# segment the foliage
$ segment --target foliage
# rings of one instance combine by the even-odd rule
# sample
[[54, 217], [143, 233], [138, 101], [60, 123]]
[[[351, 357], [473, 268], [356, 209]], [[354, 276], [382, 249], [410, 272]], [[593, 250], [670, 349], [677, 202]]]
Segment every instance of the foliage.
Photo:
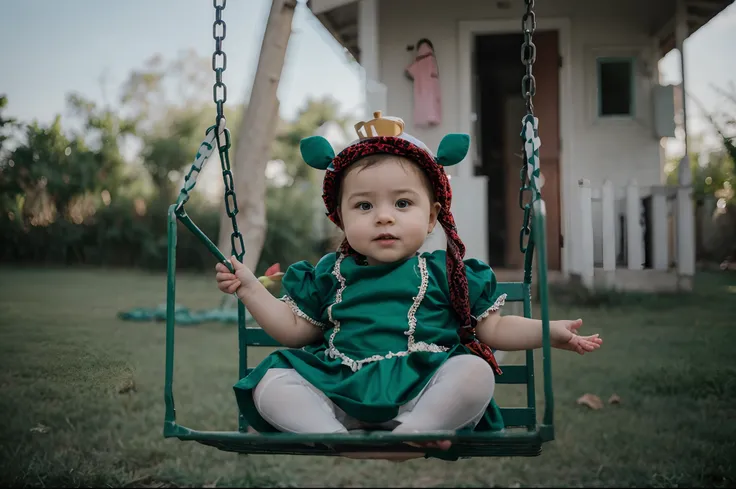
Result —
[[314, 263], [318, 260], [323, 251], [314, 237], [313, 228], [315, 203], [318, 193], [306, 181], [287, 187], [272, 187], [268, 189], [266, 197], [266, 215], [268, 226], [264, 244], [257, 269], [261, 272], [274, 263], [280, 263], [284, 270], [289, 264], [305, 259]]
[[[166, 210], [175, 199], [208, 127], [214, 124], [215, 113], [211, 97], [211, 73], [203, 76], [210, 60], [186, 52], [168, 64], [158, 55], [148, 60], [141, 69], [132, 72], [122, 86], [118, 106], [102, 106], [78, 93], [69, 94], [66, 102], [82, 126], [77, 132], [65, 130], [61, 115], [45, 126], [35, 121], [23, 125], [2, 116], [8, 98], [0, 97], [0, 232], [4, 238], [0, 244], [0, 261], [142, 267], [163, 271], [167, 263]], [[281, 121], [270, 159], [281, 163], [282, 177], [269, 179], [266, 196], [268, 228], [265, 245], [258, 268], [260, 272], [276, 261], [284, 266], [302, 259], [316, 260], [321, 251], [312, 225], [319, 197], [318, 186], [299, 156], [298, 142], [325, 122], [340, 119], [335, 102], [310, 100], [294, 121]], [[207, 236], [218, 237], [222, 195], [212, 202], [196, 189], [187, 205], [187, 212]], [[180, 267], [210, 271], [213, 261], [206, 248], [181, 225], [177, 245], [177, 261]], [[242, 107], [228, 103], [225, 114], [232, 134], [236, 135]], [[10, 129], [21, 127], [21, 136], [12, 150], [6, 147]], [[222, 187], [220, 172], [213, 168], [217, 186]], [[219, 165], [216, 152], [207, 166]], [[131, 158], [131, 148], [138, 148]]]
[[[101, 165], [99, 156], [87, 148], [84, 142], [78, 138], [69, 139], [62, 131], [60, 117], [57, 116], [53, 123], [47, 127], [41, 127], [36, 123], [26, 126], [26, 141], [10, 153], [0, 175], [0, 192], [12, 200], [23, 199], [25, 212], [32, 224], [49, 223], [55, 217], [49, 213], [36, 212], [39, 206], [44, 205], [64, 218], [68, 217], [66, 212], [74, 199], [105, 185], [106, 181], [105, 165]], [[30, 217], [32, 212], [44, 220], [38, 221], [39, 217]]]
[[[724, 194], [728, 194], [727, 190], [733, 188], [736, 183], [736, 173], [734, 169], [734, 161], [724, 149], [714, 149], [706, 147], [703, 143], [702, 138], [692, 137], [690, 143], [691, 147], [690, 156], [690, 168], [692, 175], [693, 195], [696, 200], [701, 201], [706, 197], [711, 196], [719, 198]], [[667, 185], [678, 185], [678, 174], [679, 158], [671, 158], [666, 166], [667, 180]], [[734, 198], [731, 194], [727, 200]]]
[[720, 137], [724, 147], [731, 160], [732, 164], [736, 161], [736, 87], [733, 82], [730, 83], [728, 91], [719, 87], [714, 87], [715, 91], [720, 95], [724, 102], [715, 113], [710, 114], [706, 114], [709, 121]]
[[296, 121], [283, 124], [277, 134], [273, 148], [273, 159], [283, 161], [286, 165], [286, 170], [291, 179], [313, 180], [319, 173], [310, 167], [304, 164], [300, 154], [299, 143], [303, 138], [313, 135], [316, 129], [329, 121], [334, 121], [344, 127], [347, 119], [339, 115], [339, 107], [330, 97], [320, 100], [309, 100], [299, 112]]
[[[189, 52], [167, 64], [158, 54], [147, 60], [143, 69], [133, 71], [123, 85], [121, 101], [132, 114], [142, 145], [140, 156], [144, 167], [150, 176], [155, 193], [163, 200], [169, 201], [175, 198], [181, 183], [180, 178], [192, 161], [208, 127], [214, 124], [214, 112], [211, 101], [206, 95], [211, 94], [210, 79], [203, 76], [208, 60]], [[229, 104], [224, 111], [228, 121], [234, 121], [241, 108], [235, 104]], [[169, 101], [168, 95], [173, 92], [177, 94], [176, 102]], [[228, 122], [232, 134], [236, 131], [237, 123]]]
[[77, 137], [83, 137], [93, 148], [98, 169], [97, 179], [99, 185], [109, 192], [111, 198], [115, 198], [127, 182], [124, 176], [124, 170], [125, 160], [123, 156], [121, 147], [125, 142], [127, 138], [135, 135], [136, 129], [135, 121], [120, 115], [110, 107], [100, 108], [93, 102], [78, 94], [73, 94], [68, 95], [67, 102], [77, 116], [82, 118], [84, 125], [84, 133]]
[[8, 98], [4, 95], [0, 95], [0, 205], [0, 209], [16, 209], [14, 196], [9, 193], [8, 189], [15, 186], [6, 175], [12, 170], [11, 166], [15, 164], [9, 160], [8, 155], [9, 149], [7, 143], [11, 138], [10, 131], [18, 126], [17, 121], [13, 118], [7, 118], [3, 115], [3, 111], [7, 108]]
[[8, 98], [4, 95], [0, 95], [0, 156], [3, 155], [5, 148], [5, 143], [10, 137], [7, 133], [6, 135], [7, 130], [12, 128], [16, 126], [17, 122], [14, 118], [6, 118], [1, 114], [6, 107], [8, 102]]
[[[697, 214], [708, 221], [701, 224], [711, 231], [706, 233], [700, 229], [703, 239], [699, 244], [698, 258], [709, 261], [733, 260], [736, 256], [736, 87], [732, 82], [728, 90], [717, 87], [713, 87], [722, 100], [717, 109], [709, 112], [698, 99], [688, 93], [688, 97], [699, 107], [700, 111], [709, 123], [718, 141], [716, 145], [708, 144], [702, 135], [689, 136], [690, 166], [692, 176], [693, 196], [699, 206], [709, 211], [709, 215]], [[667, 184], [677, 186], [679, 159], [673, 158], [666, 163]]]
[[[723, 101], [715, 111], [708, 111], [698, 99], [689, 94], [688, 96], [699, 108], [720, 140], [720, 147], [715, 149], [706, 147], [702, 136], [690, 137], [690, 144], [695, 148], [690, 155], [690, 164], [693, 177], [694, 195], [696, 199], [701, 200], [707, 196], [713, 196], [719, 199], [723, 199], [723, 204], [736, 202], [734, 191], [736, 184], [736, 88], [732, 82], [728, 90], [717, 87], [713, 88]], [[669, 184], [677, 184], [677, 161], [673, 160], [668, 163], [668, 172], [667, 179]]]

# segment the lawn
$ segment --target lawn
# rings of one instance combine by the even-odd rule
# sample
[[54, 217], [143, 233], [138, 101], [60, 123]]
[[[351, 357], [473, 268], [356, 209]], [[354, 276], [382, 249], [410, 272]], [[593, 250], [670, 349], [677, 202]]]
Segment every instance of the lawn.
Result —
[[[555, 350], [553, 357], [556, 437], [538, 458], [471, 459], [454, 462], [415, 460], [404, 463], [313, 457], [236, 456], [197, 444], [163, 439], [164, 324], [118, 321], [116, 312], [130, 308], [155, 306], [165, 301], [165, 275], [103, 270], [58, 270], [1, 268], [0, 277], [0, 485], [172, 487], [181, 486], [338, 486], [342, 487], [513, 486], [656, 486], [734, 486], [736, 475], [736, 274], [723, 272], [698, 275], [695, 292], [686, 296], [614, 297], [593, 305], [569, 305], [569, 300], [558, 299], [552, 306], [553, 318], [584, 317], [586, 333], [600, 332], [605, 342], [601, 351], [583, 357]], [[237, 343], [235, 327], [221, 323], [177, 328], [175, 392], [178, 422], [195, 429], [236, 430], [236, 409], [232, 387], [237, 378]], [[179, 274], [178, 302], [192, 308], [217, 306], [221, 298], [212, 276]], [[501, 386], [497, 396], [501, 405], [521, 405], [525, 402], [519, 387]], [[606, 405], [598, 411], [575, 403], [586, 392], [599, 396]], [[504, 362], [518, 363], [523, 355], [513, 353]], [[621, 404], [605, 403], [613, 393], [621, 397]]]

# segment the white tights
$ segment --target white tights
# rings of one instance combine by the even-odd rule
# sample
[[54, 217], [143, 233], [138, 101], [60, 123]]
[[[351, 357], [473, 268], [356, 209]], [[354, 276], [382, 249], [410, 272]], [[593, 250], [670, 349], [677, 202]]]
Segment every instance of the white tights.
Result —
[[346, 433], [351, 430], [366, 428], [388, 429], [398, 433], [412, 433], [434, 431], [452, 431], [467, 427], [474, 427], [481, 419], [494, 393], [495, 381], [493, 370], [482, 358], [469, 354], [451, 357], [439, 368], [419, 395], [400, 408], [397, 416], [391, 421], [378, 425], [369, 426], [348, 415], [293, 369], [270, 369], [254, 389], [254, 399], [257, 410], [265, 420], [280, 431], [298, 433]]

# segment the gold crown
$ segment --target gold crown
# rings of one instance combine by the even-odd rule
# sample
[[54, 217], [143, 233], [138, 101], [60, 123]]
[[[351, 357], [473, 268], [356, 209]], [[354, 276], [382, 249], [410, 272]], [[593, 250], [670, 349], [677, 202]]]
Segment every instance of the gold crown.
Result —
[[398, 136], [402, 134], [404, 129], [404, 121], [396, 117], [382, 117], [381, 111], [374, 111], [374, 119], [364, 122], [357, 122], [354, 127], [360, 139], [364, 139], [381, 136]]

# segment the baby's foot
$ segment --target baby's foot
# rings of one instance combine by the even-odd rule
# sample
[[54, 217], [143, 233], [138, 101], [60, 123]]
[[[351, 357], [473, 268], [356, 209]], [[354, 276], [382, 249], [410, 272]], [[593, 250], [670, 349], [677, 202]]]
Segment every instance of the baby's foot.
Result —
[[[389, 453], [378, 451], [373, 452], [369, 451], [364, 452], [346, 452], [340, 453], [341, 456], [346, 458], [362, 460], [366, 459], [381, 460], [387, 460], [393, 462], [402, 462], [413, 459], [419, 458], [423, 458], [425, 454], [412, 452]], [[352, 434], [364, 435], [370, 432], [370, 431], [362, 429], [352, 429], [348, 431]]]
[[[419, 448], [437, 449], [444, 450], [448, 450], [451, 446], [451, 441], [447, 440], [436, 440], [438, 441], [418, 442], [404, 442], [407, 444]], [[402, 428], [404, 427], [400, 425], [394, 429], [392, 433], [401, 434], [416, 434], [421, 433], [419, 430]]]
[[348, 452], [339, 454], [343, 457], [353, 459], [358, 459], [362, 460], [366, 459], [381, 460], [386, 460], [397, 463], [418, 458], [423, 458], [425, 454], [409, 452], [399, 453], [370, 452]]
[[434, 449], [449, 450], [452, 443], [448, 440], [438, 440], [440, 441], [420, 442], [406, 442], [406, 444], [419, 448], [427, 448]]

